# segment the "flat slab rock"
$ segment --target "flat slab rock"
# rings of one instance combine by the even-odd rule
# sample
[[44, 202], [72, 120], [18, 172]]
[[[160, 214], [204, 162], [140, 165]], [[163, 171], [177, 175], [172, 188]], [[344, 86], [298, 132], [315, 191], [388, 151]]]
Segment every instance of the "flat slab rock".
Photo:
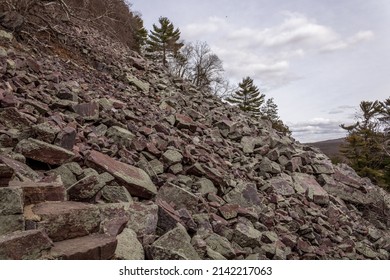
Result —
[[28, 231], [19, 231], [11, 233], [6, 235], [0, 236], [0, 260], [27, 260], [40, 259], [44, 253], [50, 249], [54, 245], [50, 239], [43, 230], [30, 230]]
[[135, 167], [118, 161], [106, 155], [96, 151], [91, 151], [86, 158], [87, 164], [97, 169], [102, 170], [109, 173], [115, 177], [117, 181], [124, 185], [131, 195], [149, 199], [157, 194], [157, 189], [146, 172], [141, 169]]
[[28, 207], [25, 208], [25, 217], [29, 227], [36, 229], [45, 229], [50, 238], [54, 241], [60, 241], [73, 238], [85, 236], [98, 231], [100, 224], [100, 211], [96, 206], [84, 203], [69, 201], [65, 201], [63, 202], [46, 202], [35, 205], [30, 208]]
[[29, 139], [24, 139], [19, 142], [16, 147], [16, 151], [22, 154], [27, 158], [54, 165], [60, 165], [70, 161], [75, 155], [70, 151], [60, 147], [38, 140], [31, 138], [27, 138]]
[[21, 188], [23, 193], [23, 200], [24, 206], [32, 204], [35, 204], [47, 201], [62, 201], [66, 200], [66, 192], [60, 176], [55, 177], [57, 178], [50, 178], [45, 181], [37, 182], [28, 181], [26, 182], [11, 182], [9, 186]]
[[114, 255], [117, 245], [117, 241], [115, 237], [110, 236], [102, 234], [96, 234], [62, 241], [54, 243], [54, 247], [51, 249], [50, 254], [51, 258], [65, 260], [107, 260], [111, 259]]

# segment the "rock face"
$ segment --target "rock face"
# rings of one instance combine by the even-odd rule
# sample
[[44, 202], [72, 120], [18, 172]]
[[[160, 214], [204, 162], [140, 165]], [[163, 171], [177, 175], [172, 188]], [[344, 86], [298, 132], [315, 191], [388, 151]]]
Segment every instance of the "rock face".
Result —
[[6, 30], [23, 28], [22, 18], [18, 16], [13, 23], [9, 15], [0, 18], [0, 197], [0, 259], [341, 259], [390, 259], [390, 195], [367, 179], [361, 178], [347, 165], [334, 166], [325, 155], [273, 130], [269, 122], [253, 118], [183, 80], [172, 76], [161, 66], [140, 56], [83, 24], [68, 26], [59, 21], [54, 26], [70, 37], [60, 42], [64, 49], [52, 48], [49, 53], [41, 46], [20, 47], [26, 42], [19, 42]]

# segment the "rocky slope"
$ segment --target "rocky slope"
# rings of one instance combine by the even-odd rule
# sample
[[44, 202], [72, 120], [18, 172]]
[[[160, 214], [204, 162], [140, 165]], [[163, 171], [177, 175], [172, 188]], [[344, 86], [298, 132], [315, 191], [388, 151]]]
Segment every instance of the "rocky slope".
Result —
[[390, 259], [390, 196], [368, 180], [358, 177], [348, 165], [333, 166], [327, 157], [315, 149], [297, 143], [291, 138], [278, 134], [267, 121], [253, 119], [211, 95], [201, 92], [185, 81], [172, 77], [156, 63], [147, 60], [82, 25], [60, 26], [65, 35], [61, 42], [43, 49], [18, 42], [9, 31], [0, 29], [0, 259]]

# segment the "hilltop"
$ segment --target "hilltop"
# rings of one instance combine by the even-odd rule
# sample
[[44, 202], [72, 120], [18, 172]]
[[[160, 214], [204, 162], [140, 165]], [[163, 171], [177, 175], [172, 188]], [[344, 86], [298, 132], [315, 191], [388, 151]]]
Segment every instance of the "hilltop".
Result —
[[361, 178], [347, 165], [333, 165], [327, 156], [315, 148], [300, 144], [293, 139], [274, 130], [270, 121], [254, 118], [223, 102], [214, 95], [200, 90], [185, 80], [172, 76], [160, 63], [144, 58], [127, 44], [107, 35], [106, 31], [79, 18], [61, 18], [53, 12], [53, 5], [47, 5], [42, 12], [54, 31], [33, 34], [35, 27], [28, 16], [15, 11], [0, 16], [0, 71], [2, 81], [0, 90], [0, 259], [390, 259], [390, 195], [367, 179]]
[[321, 141], [312, 143], [307, 143], [305, 144], [310, 145], [318, 148], [326, 155], [330, 158], [339, 157], [340, 157], [340, 149], [345, 143], [345, 138], [337, 138], [339, 139], [334, 139]]

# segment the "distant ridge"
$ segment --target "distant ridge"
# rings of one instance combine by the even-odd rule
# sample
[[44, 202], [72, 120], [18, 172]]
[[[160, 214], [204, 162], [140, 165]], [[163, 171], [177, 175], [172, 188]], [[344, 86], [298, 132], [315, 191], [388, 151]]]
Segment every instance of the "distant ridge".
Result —
[[341, 147], [345, 142], [345, 138], [337, 138], [339, 139], [334, 139], [322, 141], [311, 143], [306, 143], [306, 145], [310, 145], [318, 148], [326, 155], [330, 158], [332, 158], [336, 156], [339, 156]]

